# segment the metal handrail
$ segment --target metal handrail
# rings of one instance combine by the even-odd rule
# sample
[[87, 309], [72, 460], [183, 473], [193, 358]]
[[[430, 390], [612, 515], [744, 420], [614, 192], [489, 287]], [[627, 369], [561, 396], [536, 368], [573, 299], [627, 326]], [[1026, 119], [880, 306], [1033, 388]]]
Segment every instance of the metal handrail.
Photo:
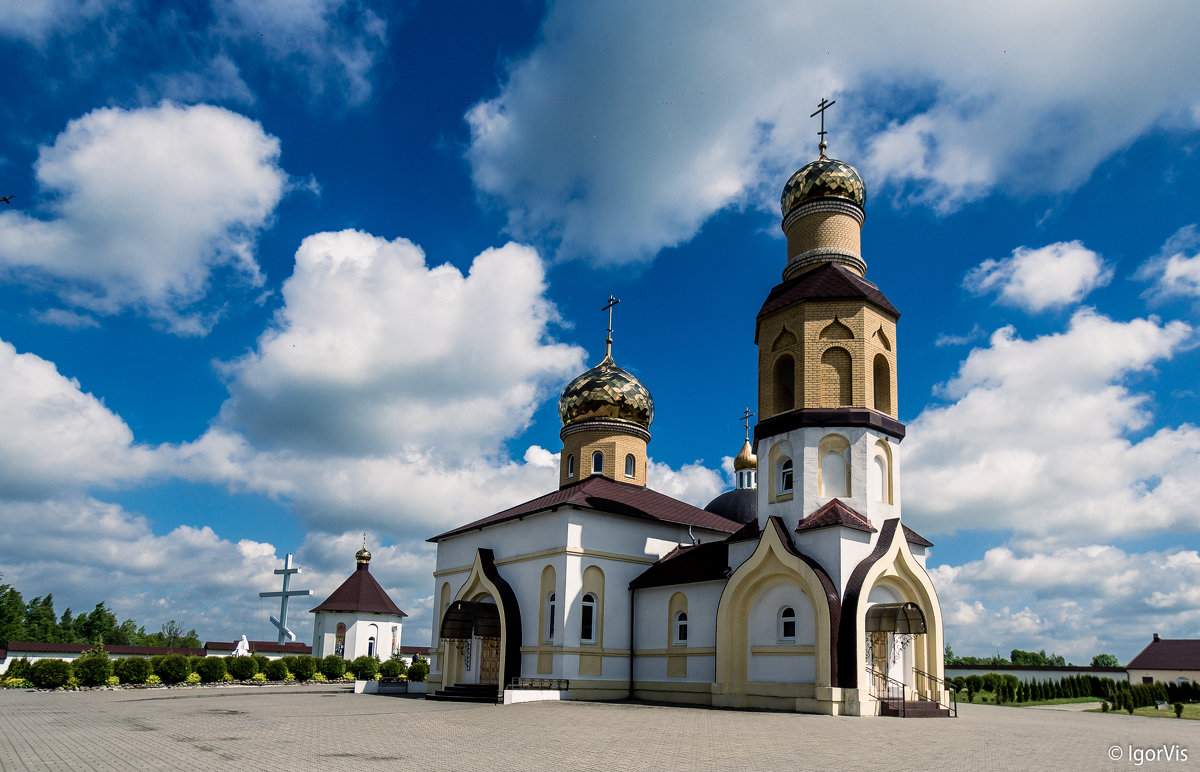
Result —
[[938, 700], [939, 705], [950, 711], [954, 717], [957, 717], [957, 687], [947, 682], [946, 680], [914, 667], [913, 670], [915, 677], [922, 677], [942, 687], [941, 694], [950, 696]]
[[894, 707], [899, 704], [898, 709], [901, 717], [905, 717], [907, 713], [907, 687], [901, 682], [869, 666], [868, 671], [872, 677], [872, 696], [881, 702], [885, 700]]

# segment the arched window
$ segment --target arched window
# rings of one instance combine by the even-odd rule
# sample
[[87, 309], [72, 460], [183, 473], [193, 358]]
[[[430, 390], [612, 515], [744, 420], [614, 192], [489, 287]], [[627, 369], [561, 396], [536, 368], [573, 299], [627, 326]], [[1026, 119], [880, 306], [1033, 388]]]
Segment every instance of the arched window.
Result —
[[876, 410], [886, 413], [892, 413], [891, 400], [891, 375], [890, 366], [885, 356], [877, 353], [873, 361], [874, 399], [874, 406]]
[[368, 638], [367, 655], [369, 657], [374, 657], [376, 648], [376, 640], [373, 636]]
[[851, 356], [845, 348], [831, 347], [822, 355], [821, 376], [821, 406], [826, 407], [848, 406], [852, 404], [852, 377]]
[[632, 454], [628, 454], [625, 458], [625, 477], [635, 477], [636, 465], [635, 459]]
[[568, 455], [566, 463], [566, 473], [567, 477], [573, 477], [575, 474], [575, 460], [573, 455]]
[[686, 611], [681, 611], [676, 613], [674, 620], [674, 638], [673, 642], [677, 645], [686, 645], [688, 638], [688, 620]]
[[793, 607], [785, 607], [779, 612], [778, 623], [778, 637], [780, 641], [794, 643], [796, 638], [796, 615]]
[[789, 458], [785, 458], [780, 466], [779, 485], [778, 490], [781, 494], [793, 492], [794, 484], [794, 469], [792, 460]]
[[582, 602], [581, 625], [581, 643], [595, 643], [596, 639], [596, 610], [597, 600], [595, 595], [588, 593], [583, 596]]
[[545, 628], [545, 641], [550, 642], [554, 641], [554, 635], [556, 604], [556, 594], [552, 591], [546, 595], [545, 614], [546, 623]]
[[776, 360], [773, 372], [774, 400], [774, 413], [780, 413], [795, 409], [795, 365], [792, 356], [785, 354]]
[[831, 434], [824, 436], [818, 445], [819, 470], [818, 477], [818, 495], [825, 498], [846, 497], [850, 495], [851, 486], [849, 476], [849, 443], [843, 435]]
[[599, 474], [603, 472], [604, 460], [604, 454], [600, 451], [595, 451], [592, 455], [592, 474]]
[[822, 480], [822, 496], [829, 497], [844, 497], [848, 495], [845, 482], [846, 474], [846, 462], [843, 454], [836, 451], [827, 451], [822, 456], [821, 462]]

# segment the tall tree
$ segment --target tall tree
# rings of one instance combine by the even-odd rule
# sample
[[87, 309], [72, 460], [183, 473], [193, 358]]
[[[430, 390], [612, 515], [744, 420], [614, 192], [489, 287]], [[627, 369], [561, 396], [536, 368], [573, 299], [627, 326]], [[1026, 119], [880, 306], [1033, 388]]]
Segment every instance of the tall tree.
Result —
[[0, 583], [0, 646], [6, 646], [9, 641], [18, 641], [26, 639], [26, 634], [24, 626], [25, 604], [20, 592], [7, 583]]
[[61, 636], [53, 606], [53, 597], [51, 593], [43, 597], [36, 597], [27, 604], [24, 622], [25, 631], [31, 640], [46, 642], [60, 642]]
[[1112, 654], [1099, 654], [1093, 657], [1091, 664], [1092, 667], [1120, 667], [1120, 663], [1117, 657]]

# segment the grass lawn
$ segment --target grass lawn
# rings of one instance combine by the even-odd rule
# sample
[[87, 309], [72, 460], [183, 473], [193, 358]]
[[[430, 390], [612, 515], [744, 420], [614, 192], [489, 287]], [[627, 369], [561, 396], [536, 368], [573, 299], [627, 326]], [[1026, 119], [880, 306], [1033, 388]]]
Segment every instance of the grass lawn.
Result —
[[[1165, 710], [1160, 710], [1152, 706], [1135, 709], [1134, 715], [1161, 718], [1167, 718], [1174, 719], [1176, 718], [1173, 706]], [[1200, 704], [1188, 704], [1184, 703], [1181, 719], [1200, 720]], [[1125, 710], [1109, 712], [1117, 712], [1124, 715], [1128, 715]], [[1101, 712], [1101, 710], [1087, 711], [1090, 712]]]
[[[1102, 698], [1094, 697], [1078, 697], [1074, 698], [1063, 698], [1022, 702], [1018, 703], [1012, 702], [1002, 703], [1007, 706], [1018, 707], [1095, 702], [1100, 702]], [[995, 693], [986, 691], [981, 691], [976, 693], [974, 702], [978, 704], [996, 704]], [[959, 690], [959, 703], [966, 703], [966, 690]]]

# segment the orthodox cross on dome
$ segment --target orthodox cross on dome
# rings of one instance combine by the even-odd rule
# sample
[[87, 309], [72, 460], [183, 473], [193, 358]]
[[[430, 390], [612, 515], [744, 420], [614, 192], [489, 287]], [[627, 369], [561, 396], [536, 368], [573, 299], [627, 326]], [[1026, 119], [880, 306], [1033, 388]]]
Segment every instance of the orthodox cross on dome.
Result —
[[274, 574], [283, 575], [282, 592], [263, 592], [259, 594], [260, 598], [275, 597], [281, 598], [281, 607], [279, 619], [273, 616], [268, 618], [278, 630], [278, 644], [284, 644], [285, 638], [289, 641], [295, 641], [295, 634], [287, 626], [288, 597], [301, 596], [312, 596], [312, 590], [290, 590], [289, 587], [291, 575], [301, 573], [300, 567], [292, 565], [292, 553], [286, 553], [283, 569], [274, 569]]
[[367, 548], [366, 547], [366, 541], [367, 535], [366, 531], [363, 531], [363, 549]]
[[810, 114], [810, 118], [819, 115], [821, 116], [821, 128], [818, 134], [821, 138], [819, 144], [820, 155], [824, 156], [827, 145], [824, 138], [827, 133], [824, 129], [824, 111], [836, 103], [836, 100], [830, 101], [823, 97], [819, 104], [818, 108], [814, 113]]
[[612, 336], [613, 328], [612, 324], [613, 314], [613, 307], [621, 301], [610, 294], [607, 305], [600, 310], [608, 310], [608, 323], [606, 343], [606, 358], [610, 358], [612, 345], [613, 341]]
[[750, 411], [749, 407], [746, 407], [743, 415], [739, 419], [739, 421], [743, 422], [745, 429], [745, 438], [748, 442], [749, 436], [749, 424], [750, 418], [756, 415]]

